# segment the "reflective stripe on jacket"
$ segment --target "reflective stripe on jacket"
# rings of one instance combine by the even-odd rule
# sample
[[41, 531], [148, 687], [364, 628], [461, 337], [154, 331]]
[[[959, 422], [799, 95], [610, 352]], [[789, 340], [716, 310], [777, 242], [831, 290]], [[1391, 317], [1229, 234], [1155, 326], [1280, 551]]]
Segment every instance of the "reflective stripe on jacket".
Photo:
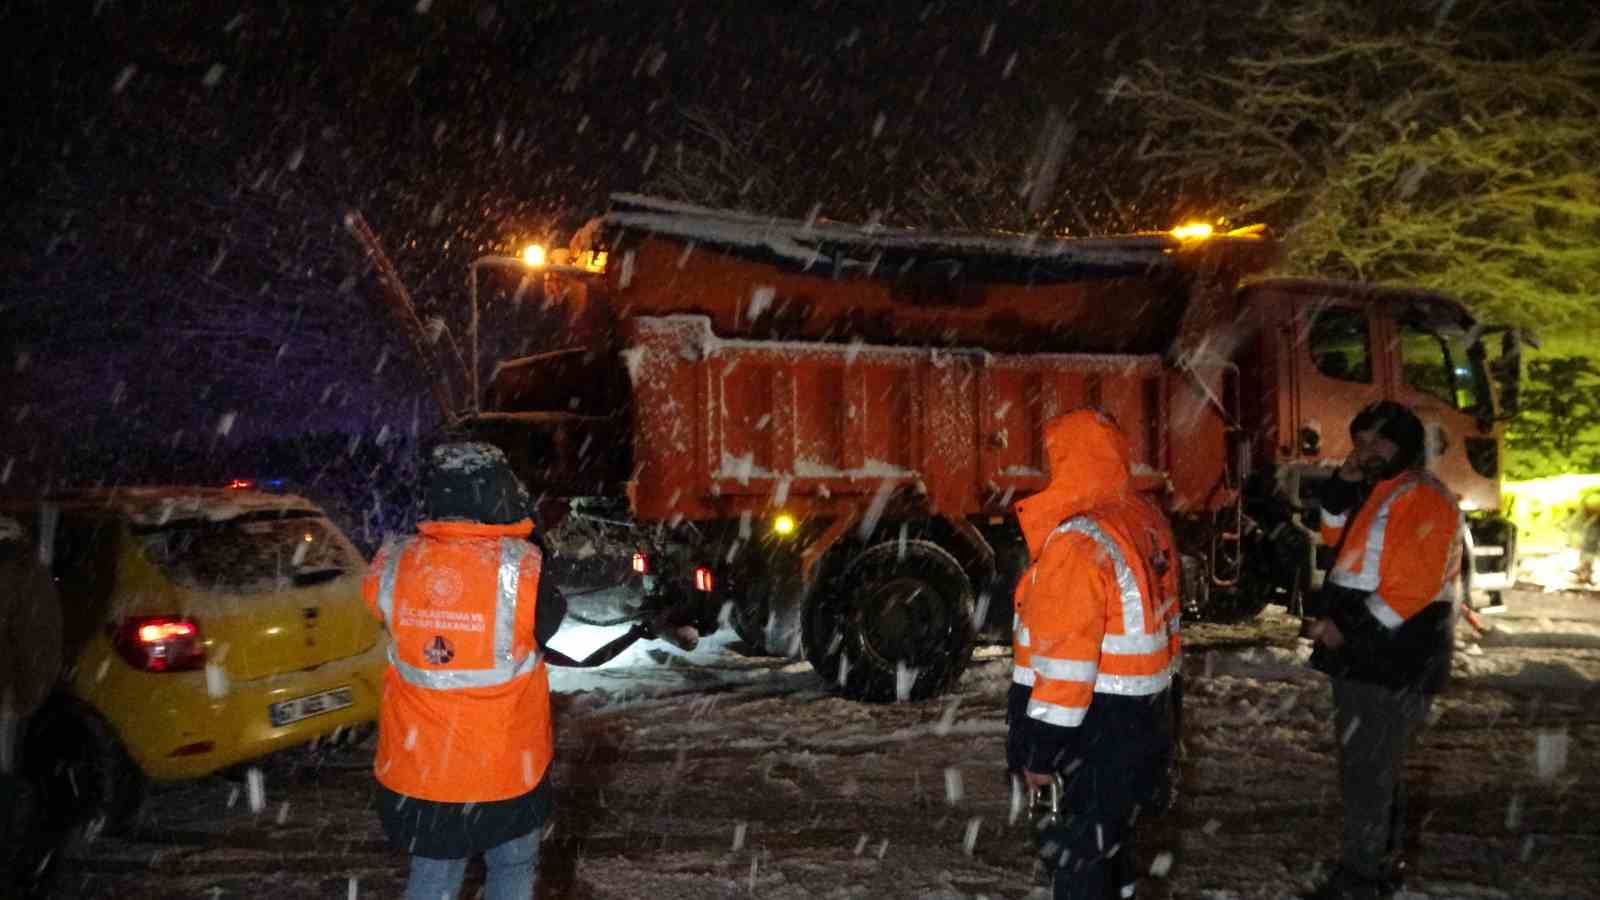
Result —
[[525, 539], [532, 525], [526, 520], [511, 526], [452, 521], [420, 523], [418, 537], [385, 546], [374, 560], [363, 587], [368, 603], [392, 636], [380, 716], [380, 736], [375, 768], [379, 781], [396, 793], [441, 802], [483, 802], [525, 795], [542, 779], [553, 753], [547, 677], [534, 637], [536, 600], [542, 559], [537, 549]]
[[1046, 541], [1034, 566], [1024, 576], [1026, 586], [1019, 597], [1020, 623], [1030, 641], [1028, 664], [1034, 679], [1028, 717], [1054, 725], [1073, 728], [1083, 723], [1094, 694], [1149, 697], [1169, 688], [1174, 664], [1176, 602], [1161, 597], [1161, 581], [1129, 536], [1131, 521], [1115, 524], [1110, 519], [1132, 519], [1113, 510], [1073, 517], [1057, 527]]
[[1454, 604], [1457, 600], [1464, 523], [1454, 494], [1431, 474], [1414, 469], [1377, 484], [1355, 516], [1323, 514], [1322, 535], [1326, 544], [1337, 545], [1344, 528], [1343, 544], [1327, 577], [1333, 585], [1367, 593], [1366, 608], [1382, 626], [1392, 631], [1433, 603]]
[[1020, 610], [1025, 602], [1026, 590], [1031, 580], [1025, 577], [1020, 579], [1013, 592], [1013, 666], [1012, 681], [1016, 684], [1031, 686], [1035, 683], [1035, 675], [1031, 661], [1031, 638], [1027, 625], [1021, 617]]

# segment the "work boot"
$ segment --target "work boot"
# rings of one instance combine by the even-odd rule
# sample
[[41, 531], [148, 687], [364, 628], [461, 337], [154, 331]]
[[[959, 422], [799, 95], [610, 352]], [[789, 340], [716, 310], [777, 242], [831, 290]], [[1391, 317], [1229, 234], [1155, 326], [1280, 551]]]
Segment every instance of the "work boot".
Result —
[[1390, 887], [1387, 880], [1379, 881], [1363, 877], [1342, 866], [1337, 866], [1323, 882], [1310, 892], [1301, 894], [1302, 900], [1387, 900], [1394, 895], [1395, 889]]

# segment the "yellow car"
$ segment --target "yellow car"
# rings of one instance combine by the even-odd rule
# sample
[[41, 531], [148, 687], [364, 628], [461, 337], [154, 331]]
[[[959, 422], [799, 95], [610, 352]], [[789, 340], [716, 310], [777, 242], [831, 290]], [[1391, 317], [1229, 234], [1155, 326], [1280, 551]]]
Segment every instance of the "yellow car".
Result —
[[108, 488], [52, 497], [7, 510], [34, 528], [57, 585], [63, 609], [67, 669], [57, 694], [30, 722], [25, 750], [26, 765], [46, 784], [46, 803], [66, 804], [83, 816], [119, 822], [138, 807], [145, 779], [170, 780], [203, 776], [376, 718], [385, 660], [385, 643], [359, 592], [366, 560], [317, 506], [300, 497], [239, 488]]

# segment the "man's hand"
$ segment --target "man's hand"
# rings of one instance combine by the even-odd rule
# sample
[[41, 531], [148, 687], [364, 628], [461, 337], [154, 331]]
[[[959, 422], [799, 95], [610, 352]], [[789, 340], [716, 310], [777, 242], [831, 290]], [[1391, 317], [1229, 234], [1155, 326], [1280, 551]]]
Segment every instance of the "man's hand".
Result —
[[1337, 476], [1348, 482], [1362, 482], [1366, 476], [1362, 455], [1352, 452], [1337, 469]]
[[1355, 482], [1366, 480], [1376, 481], [1382, 478], [1388, 465], [1398, 454], [1399, 448], [1393, 441], [1383, 435], [1375, 428], [1354, 434], [1352, 450], [1338, 470], [1338, 475], [1345, 480]]
[[1332, 650], [1337, 650], [1344, 646], [1345, 640], [1341, 631], [1331, 619], [1321, 618], [1308, 621], [1305, 633], [1313, 642], [1318, 643]]
[[1338, 476], [1347, 481], [1358, 482], [1377, 480], [1386, 462], [1381, 452], [1373, 450], [1370, 444], [1363, 444], [1358, 446], [1346, 458], [1337, 471]]
[[1038, 788], [1043, 788], [1051, 784], [1055, 777], [1053, 773], [1041, 773], [1028, 770], [1024, 770], [1023, 774], [1025, 781], [1029, 787]]

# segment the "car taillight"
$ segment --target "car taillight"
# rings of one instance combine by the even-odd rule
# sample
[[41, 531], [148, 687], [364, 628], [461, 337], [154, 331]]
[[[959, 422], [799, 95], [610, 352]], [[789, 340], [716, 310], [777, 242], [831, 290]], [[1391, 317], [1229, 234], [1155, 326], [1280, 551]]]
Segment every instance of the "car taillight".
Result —
[[632, 565], [633, 571], [639, 574], [647, 574], [649, 570], [649, 565], [648, 558], [643, 552], [634, 552], [632, 559]]
[[714, 578], [712, 572], [708, 567], [697, 567], [694, 571], [694, 585], [696, 590], [703, 592], [711, 592], [714, 588]]
[[205, 653], [198, 626], [194, 621], [185, 617], [169, 616], [129, 618], [116, 631], [114, 643], [121, 656], [135, 668], [152, 672], [186, 671], [202, 668], [205, 662]]

